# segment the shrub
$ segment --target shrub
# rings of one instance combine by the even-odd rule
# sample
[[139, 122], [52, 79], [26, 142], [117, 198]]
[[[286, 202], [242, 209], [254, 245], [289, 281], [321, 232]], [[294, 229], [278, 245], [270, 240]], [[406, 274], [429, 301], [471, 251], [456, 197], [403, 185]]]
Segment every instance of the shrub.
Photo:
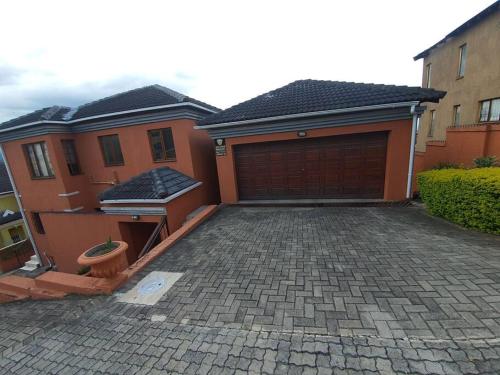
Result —
[[475, 168], [479, 168], [494, 167], [499, 165], [495, 156], [488, 156], [484, 157], [480, 157], [473, 160]]
[[81, 266], [77, 272], [78, 275], [84, 275], [89, 272], [90, 272], [90, 266], [82, 266], [82, 268]]
[[435, 165], [432, 169], [434, 170], [447, 169], [458, 169], [461, 167], [458, 164], [450, 162], [439, 162], [439, 163]]
[[420, 189], [420, 195], [428, 210], [432, 215], [439, 216], [464, 226], [492, 233], [500, 234], [500, 167], [474, 169], [451, 169], [426, 171], [418, 174], [417, 179]]

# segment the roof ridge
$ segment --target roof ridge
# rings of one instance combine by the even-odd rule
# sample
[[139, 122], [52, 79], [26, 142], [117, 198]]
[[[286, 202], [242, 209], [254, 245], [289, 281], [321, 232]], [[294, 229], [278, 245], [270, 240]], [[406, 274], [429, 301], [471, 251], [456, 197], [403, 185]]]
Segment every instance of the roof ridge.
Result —
[[159, 173], [160, 168], [161, 170], [165, 169], [170, 170], [170, 168], [165, 166], [161, 167], [150, 170], [148, 173], [152, 178], [153, 182], [153, 187], [156, 193], [161, 197], [169, 193], [162, 182], [161, 177]]
[[54, 106], [49, 106], [51, 107], [46, 107], [32, 111], [23, 115], [13, 118], [4, 122], [0, 123], [0, 126], [16, 120], [19, 120], [25, 117], [32, 115], [37, 112], [41, 112], [42, 114], [46, 111], [53, 107]]
[[140, 90], [151, 87], [153, 87], [156, 85], [147, 85], [138, 88], [132, 89], [107, 96], [106, 97], [94, 100], [76, 107], [78, 111], [78, 109], [89, 106], [90, 105], [114, 98], [123, 95]]
[[54, 105], [50, 107], [40, 116], [41, 119], [46, 120], [50, 120], [59, 110], [64, 109], [70, 109], [70, 107], [55, 105]]
[[155, 84], [151, 86], [173, 97], [181, 102], [188, 96], [186, 95], [169, 88], [158, 84]]

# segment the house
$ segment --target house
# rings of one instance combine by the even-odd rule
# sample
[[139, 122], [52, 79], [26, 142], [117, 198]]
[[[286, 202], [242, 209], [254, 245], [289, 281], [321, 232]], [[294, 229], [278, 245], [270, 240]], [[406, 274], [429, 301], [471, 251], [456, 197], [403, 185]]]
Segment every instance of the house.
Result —
[[411, 196], [413, 148], [417, 119], [423, 109], [421, 102], [438, 102], [446, 93], [427, 88], [313, 80], [299, 80], [202, 119], [198, 123], [198, 129], [206, 130], [215, 141], [217, 166], [222, 202], [231, 203], [260, 200], [341, 199], [400, 201]]
[[7, 171], [5, 164], [0, 161], [0, 272], [6, 272], [16, 268], [22, 267], [27, 260], [33, 255], [33, 250], [30, 242], [27, 238], [21, 211], [19, 209], [13, 190]]
[[431, 87], [448, 93], [439, 103], [429, 103], [422, 117], [417, 139], [416, 170], [430, 169], [440, 162], [460, 164], [471, 166], [474, 158], [495, 155], [500, 158], [500, 10], [500, 0], [496, 2], [451, 32], [438, 42], [415, 56], [414, 60], [423, 60], [422, 87]]
[[73, 108], [58, 106], [49, 107], [0, 124], [0, 140], [4, 156], [27, 219], [37, 252], [44, 264], [50, 264], [65, 272], [76, 272], [79, 268], [76, 259], [85, 250], [109, 238], [129, 242], [127, 257], [130, 263], [136, 260], [145, 249], [180, 227], [190, 213], [201, 206], [219, 201], [218, 185], [212, 140], [205, 131], [194, 130], [196, 121], [219, 110], [214, 107], [162, 86], [153, 85], [118, 94]]

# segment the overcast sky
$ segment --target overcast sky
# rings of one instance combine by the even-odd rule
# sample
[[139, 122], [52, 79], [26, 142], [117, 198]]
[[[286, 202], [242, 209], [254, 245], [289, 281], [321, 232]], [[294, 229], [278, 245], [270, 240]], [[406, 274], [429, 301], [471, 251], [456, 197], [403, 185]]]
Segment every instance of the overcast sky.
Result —
[[247, 1], [146, 1], [75, 0], [67, 1], [28, 1], [17, 0], [1, 2], [0, 13], [0, 122], [45, 106], [58, 105], [75, 106], [122, 91], [155, 83], [161, 84], [218, 107], [225, 108], [298, 79], [316, 79], [413, 85], [420, 85], [422, 61], [414, 62], [412, 57], [436, 42], [462, 23], [495, 1], [491, 0], [442, 0], [290, 1], [257, 0]]

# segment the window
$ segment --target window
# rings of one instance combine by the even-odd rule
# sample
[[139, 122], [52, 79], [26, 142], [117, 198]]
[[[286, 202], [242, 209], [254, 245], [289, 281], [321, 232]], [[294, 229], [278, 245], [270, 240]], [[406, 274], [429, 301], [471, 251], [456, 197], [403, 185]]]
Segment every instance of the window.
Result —
[[45, 234], [45, 230], [43, 224], [41, 220], [40, 215], [38, 212], [32, 212], [32, 218], [35, 228], [36, 232], [40, 234]]
[[480, 115], [479, 122], [496, 121], [500, 121], [500, 98], [493, 99], [487, 100], [480, 102]]
[[455, 105], [453, 108], [453, 126], [459, 126], [460, 124], [461, 106], [459, 105]]
[[24, 233], [22, 229], [22, 227], [16, 227], [14, 228], [10, 228], [8, 231], [13, 243], [19, 242], [23, 239], [24, 235]]
[[466, 60], [467, 46], [468, 45], [464, 44], [463, 45], [459, 47], [459, 59], [458, 74], [458, 78], [460, 78], [464, 77], [465, 68], [466, 64]]
[[70, 175], [78, 175], [82, 173], [81, 170], [78, 159], [74, 140], [61, 140], [62, 145], [65, 158], [66, 162]]
[[431, 79], [432, 67], [430, 63], [426, 65], [426, 83], [425, 87], [428, 88], [432, 87], [431, 86]]
[[116, 166], [123, 165], [124, 161], [120, 145], [119, 139], [117, 134], [112, 135], [104, 136], [99, 137], [99, 141], [101, 146], [101, 150], [103, 155], [105, 166]]
[[175, 160], [176, 158], [175, 148], [173, 140], [172, 132], [171, 128], [165, 128], [163, 129], [152, 130], [148, 131], [152, 153], [153, 159], [155, 161], [160, 161]]
[[53, 168], [49, 158], [47, 147], [45, 142], [40, 142], [36, 143], [26, 144], [23, 146], [28, 164], [31, 174], [32, 178], [50, 178], [54, 176]]
[[435, 124], [435, 110], [431, 110], [430, 113], [430, 122], [428, 132], [428, 137], [432, 137], [433, 135], [434, 128]]

